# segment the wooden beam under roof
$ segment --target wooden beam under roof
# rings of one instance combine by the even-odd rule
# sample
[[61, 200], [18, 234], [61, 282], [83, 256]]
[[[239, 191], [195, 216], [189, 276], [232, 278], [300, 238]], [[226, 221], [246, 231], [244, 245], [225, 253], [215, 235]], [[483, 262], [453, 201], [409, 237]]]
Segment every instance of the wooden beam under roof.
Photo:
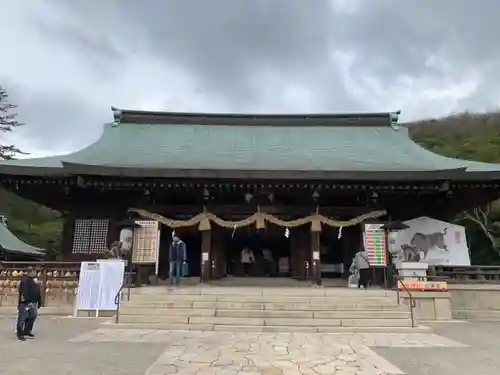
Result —
[[[314, 206], [316, 205], [298, 206], [287, 206], [269, 205], [257, 207], [256, 205], [250, 204], [246, 205], [216, 205], [212, 206], [208, 205], [204, 208], [210, 212], [221, 215], [242, 214], [252, 214], [258, 211], [271, 214], [296, 215], [307, 215], [316, 213], [316, 211], [326, 216], [336, 216], [351, 215], [355, 216], [370, 212], [385, 209], [379, 206], [362, 207]], [[204, 209], [203, 205], [168, 205], [142, 204], [132, 208], [140, 208], [155, 213], [168, 215], [171, 214], [186, 214], [195, 215], [201, 213]]]

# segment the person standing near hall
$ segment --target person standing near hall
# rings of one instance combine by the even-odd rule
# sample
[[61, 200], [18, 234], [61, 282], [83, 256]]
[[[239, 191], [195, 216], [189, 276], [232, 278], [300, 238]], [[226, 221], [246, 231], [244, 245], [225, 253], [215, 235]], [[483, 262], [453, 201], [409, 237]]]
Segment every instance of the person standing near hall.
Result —
[[35, 281], [36, 271], [32, 268], [28, 268], [25, 273], [21, 278], [19, 286], [18, 313], [16, 328], [16, 333], [18, 340], [25, 341], [27, 336], [29, 338], [34, 338], [34, 334], [32, 332], [35, 321], [37, 317], [37, 313], [41, 303], [41, 294], [39, 285]]
[[262, 249], [262, 253], [264, 264], [264, 270], [266, 275], [269, 276], [274, 276], [275, 271], [274, 258], [272, 252], [267, 248]]
[[367, 289], [369, 285], [371, 280], [370, 265], [368, 255], [363, 248], [355, 255], [353, 262], [359, 273], [358, 288], [362, 286]]
[[245, 247], [241, 252], [241, 262], [243, 266], [244, 274], [245, 276], [249, 276], [250, 272], [251, 265], [254, 263], [255, 259], [254, 255], [252, 250], [247, 247]]
[[111, 258], [116, 259], [122, 259], [123, 257], [122, 246], [123, 246], [122, 242], [118, 241], [116, 241], [112, 243], [110, 251], [111, 253]]
[[170, 246], [169, 255], [169, 284], [171, 287], [174, 283], [174, 277], [175, 279], [175, 284], [177, 287], [180, 283], [181, 272], [182, 268], [182, 264], [187, 261], [187, 255], [186, 244], [176, 235], [174, 234], [172, 242]]

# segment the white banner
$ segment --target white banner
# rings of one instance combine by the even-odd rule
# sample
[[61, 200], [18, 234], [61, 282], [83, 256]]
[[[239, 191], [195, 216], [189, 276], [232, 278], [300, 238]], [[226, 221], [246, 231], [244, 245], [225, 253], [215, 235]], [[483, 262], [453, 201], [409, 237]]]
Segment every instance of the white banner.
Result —
[[389, 249], [393, 257], [394, 263], [408, 260], [413, 257], [418, 256], [415, 260], [424, 261], [431, 265], [470, 266], [470, 259], [465, 230], [463, 226], [441, 221], [427, 217], [421, 217], [403, 222], [410, 227], [401, 231], [390, 233], [389, 242]]

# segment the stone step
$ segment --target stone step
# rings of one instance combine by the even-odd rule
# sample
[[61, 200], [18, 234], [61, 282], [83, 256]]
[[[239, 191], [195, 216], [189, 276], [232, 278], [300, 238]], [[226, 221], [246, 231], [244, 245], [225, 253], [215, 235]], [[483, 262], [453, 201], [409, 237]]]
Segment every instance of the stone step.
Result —
[[122, 323], [116, 324], [112, 322], [106, 322], [107, 329], [112, 327], [120, 329], [126, 328], [129, 329], [144, 329], [167, 330], [175, 330], [186, 331], [190, 330], [197, 331], [221, 331], [244, 332], [285, 332], [296, 333], [336, 333], [340, 334], [363, 333], [418, 333], [431, 332], [430, 328], [423, 326], [418, 326], [414, 327], [408, 326], [391, 327], [385, 326], [361, 326], [357, 327], [353, 326], [348, 327], [332, 326], [322, 326], [318, 327], [308, 326], [298, 326], [294, 325], [288, 326], [284, 325], [276, 326], [223, 325], [201, 324], [192, 324], [146, 323]]
[[370, 289], [366, 290], [362, 289], [334, 288], [303, 288], [299, 287], [295, 288], [263, 287], [259, 288], [249, 287], [190, 287], [170, 288], [164, 287], [156, 287], [136, 288], [131, 291], [133, 296], [162, 295], [164, 294], [169, 295], [173, 294], [186, 295], [214, 295], [218, 296], [229, 295], [269, 296], [322, 297], [349, 297], [353, 296], [362, 297], [386, 297], [393, 296], [394, 292], [381, 289]]
[[[230, 310], [220, 309], [155, 309], [154, 314], [159, 319], [167, 319], [172, 316], [193, 317], [226, 317], [249, 318], [315, 318], [338, 319], [368, 319], [372, 318], [391, 319], [408, 319], [410, 315], [408, 310], [370, 311], [357, 310], [323, 311], [291, 310], [265, 310], [261, 309], [257, 310], [229, 309]], [[120, 318], [126, 315], [133, 316], [141, 316], [151, 317], [151, 310], [143, 308], [133, 308], [125, 307], [120, 310]]]
[[375, 297], [365, 296], [361, 297], [353, 296], [334, 297], [330, 296], [326, 297], [322, 296], [284, 296], [280, 295], [272, 296], [234, 295], [229, 294], [219, 295], [195, 295], [173, 294], [164, 294], [166, 295], [142, 296], [131, 296], [131, 300], [140, 303], [151, 303], [176, 301], [199, 302], [235, 302], [280, 303], [295, 303], [306, 304], [313, 303], [317, 304], [321, 303], [325, 304], [330, 303], [384, 303], [391, 304], [395, 302], [395, 299], [388, 297]]
[[350, 301], [341, 301], [328, 303], [304, 302], [300, 303], [292, 302], [248, 302], [242, 301], [236, 302], [224, 301], [156, 301], [138, 301], [134, 299], [128, 302], [122, 302], [122, 308], [145, 308], [153, 310], [156, 309], [207, 309], [262, 310], [290, 310], [313, 311], [328, 311], [335, 310], [339, 311], [350, 310], [379, 311], [384, 311], [399, 310], [402, 308], [394, 302], [382, 302], [360, 301], [348, 302]]
[[165, 316], [155, 315], [154, 317], [150, 315], [120, 315], [119, 320], [122, 323], [148, 323], [154, 321], [159, 324], [161, 323], [170, 324], [188, 324], [211, 325], [216, 326], [220, 325], [243, 326], [292, 326], [315, 327], [331, 326], [338, 327], [361, 327], [365, 326], [388, 327], [404, 327], [411, 326], [411, 321], [408, 319], [379, 319], [373, 318], [355, 319], [351, 318], [341, 319], [313, 318], [263, 318], [241, 317], [207, 316], [197, 316], [193, 317], [183, 316]]

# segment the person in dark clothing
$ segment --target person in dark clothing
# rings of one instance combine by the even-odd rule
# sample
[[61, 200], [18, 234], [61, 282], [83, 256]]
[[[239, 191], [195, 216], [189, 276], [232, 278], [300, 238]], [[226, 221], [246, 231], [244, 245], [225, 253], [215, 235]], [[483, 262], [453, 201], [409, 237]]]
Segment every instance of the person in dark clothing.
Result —
[[37, 312], [41, 302], [41, 295], [40, 288], [34, 279], [36, 275], [35, 269], [28, 268], [25, 275], [23, 275], [20, 281], [19, 288], [18, 313], [16, 332], [17, 337], [20, 341], [24, 341], [27, 337], [34, 338], [34, 334], [32, 332], [35, 321], [37, 317]]
[[178, 236], [174, 235], [172, 242], [170, 246], [169, 255], [169, 284], [171, 287], [174, 283], [175, 278], [175, 284], [177, 287], [180, 283], [181, 272], [182, 268], [182, 264], [187, 261], [187, 254], [186, 245]]
[[368, 255], [364, 249], [360, 249], [360, 251], [356, 254], [354, 258], [354, 262], [355, 266], [359, 272], [358, 289], [362, 286], [367, 289], [371, 283], [371, 273], [369, 260]]

